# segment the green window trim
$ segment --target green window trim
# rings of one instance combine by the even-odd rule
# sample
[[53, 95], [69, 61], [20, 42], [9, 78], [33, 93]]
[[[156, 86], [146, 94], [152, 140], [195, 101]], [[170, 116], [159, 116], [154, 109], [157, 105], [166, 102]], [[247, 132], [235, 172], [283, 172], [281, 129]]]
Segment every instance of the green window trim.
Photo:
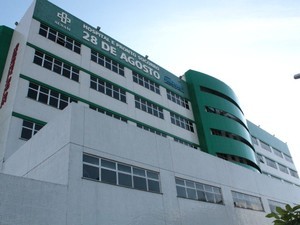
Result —
[[[83, 45], [97, 52], [99, 52], [99, 49], [95, 48], [91, 43], [90, 45], [82, 42], [83, 41], [77, 38], [73, 35], [72, 36], [63, 30], [57, 30], [57, 27], [52, 26], [51, 24], [46, 21], [42, 21], [35, 15], [33, 15], [33, 19], [34, 19], [39, 22], [39, 23], [44, 24], [53, 29], [73, 39]], [[120, 60], [116, 60], [117, 62], [126, 68], [127, 68], [146, 77], [156, 83], [158, 82], [148, 74], [138, 70], [133, 66], [125, 63]], [[170, 87], [162, 81], [157, 83], [159, 84], [159, 85], [164, 87], [164, 88], [173, 92], [189, 100], [188, 93], [182, 93], [182, 92], [175, 89], [176, 88], [172, 89]], [[110, 54], [104, 51], [101, 51], [101, 54], [105, 55], [104, 56], [112, 59]], [[175, 77], [177, 76], [169, 72], [171, 74]], [[84, 70], [83, 68], [82, 70], [86, 72], [85, 68]], [[33, 46], [35, 45], [29, 44]], [[157, 63], [152, 62], [155, 64]]]
[[32, 122], [36, 123], [40, 125], [44, 125], [43, 126], [47, 124], [47, 123], [41, 120], [40, 120], [27, 116], [26, 115], [15, 112], [12, 112], [12, 116], [18, 118], [26, 120]]
[[36, 83], [36, 84], [44, 86], [52, 90], [54, 90], [65, 95], [70, 97], [78, 101], [85, 103], [85, 104], [94, 106], [104, 110], [115, 114], [121, 116], [125, 118], [129, 121], [136, 123], [138, 123], [159, 131], [163, 133], [167, 134], [167, 136], [173, 137], [183, 140], [188, 143], [192, 144], [198, 147], [200, 147], [198, 144], [190, 142], [191, 141], [185, 140], [177, 136], [167, 132], [161, 130], [148, 125], [137, 120], [133, 119], [129, 117], [113, 111], [102, 106], [96, 104], [87, 100], [80, 98], [76, 96], [63, 91], [59, 89], [53, 87], [42, 82], [38, 81], [23, 74], [20, 74], [20, 78], [21, 78], [30, 82]]
[[[68, 61], [49, 52], [34, 45], [30, 43], [27, 43], [28, 46], [33, 48], [34, 49], [42, 52], [65, 63], [78, 69], [93, 77], [100, 78], [106, 82], [107, 82], [111, 83], [117, 87], [124, 89], [127, 92], [135, 96], [145, 99], [151, 103], [156, 105], [162, 108], [167, 111], [171, 112], [176, 113], [175, 111], [171, 110], [164, 106], [153, 101], [126, 88], [109, 80], [102, 77], [101, 76], [91, 72]], [[188, 118], [184, 116], [182, 116], [182, 117], [195, 123], [195, 121]], [[30, 79], [32, 79], [31, 78], [25, 75], [23, 75]], [[78, 99], [78, 97], [73, 96], [76, 99]], [[64, 93], [67, 94], [69, 96], [71, 96], [70, 94]], [[168, 90], [170, 90], [166, 88], [167, 87], [163, 87], [165, 88]], [[60, 91], [61, 93], [63, 92], [61, 91]], [[185, 98], [188, 100], [186, 97]], [[46, 84], [45, 85], [46, 87]]]

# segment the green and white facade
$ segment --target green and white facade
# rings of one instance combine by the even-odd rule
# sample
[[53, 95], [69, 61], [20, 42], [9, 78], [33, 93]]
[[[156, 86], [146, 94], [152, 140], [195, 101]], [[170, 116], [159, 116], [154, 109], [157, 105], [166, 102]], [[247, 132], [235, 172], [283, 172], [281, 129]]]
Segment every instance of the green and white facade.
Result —
[[300, 182], [287, 145], [246, 119], [235, 94], [229, 86], [212, 76], [191, 70], [178, 77], [114, 39], [62, 9], [45, 0], [35, 0], [14, 30], [0, 25], [0, 94], [1, 98], [0, 119], [0, 220], [5, 224], [197, 224], [219, 224], [238, 225], [273, 224], [264, 216], [278, 205], [291, 204], [300, 204]]

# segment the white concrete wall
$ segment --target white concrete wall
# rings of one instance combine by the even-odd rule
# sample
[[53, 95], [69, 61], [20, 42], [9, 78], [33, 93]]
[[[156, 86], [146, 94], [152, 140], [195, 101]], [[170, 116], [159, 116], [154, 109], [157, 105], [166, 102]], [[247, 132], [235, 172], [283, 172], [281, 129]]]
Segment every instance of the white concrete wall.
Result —
[[70, 115], [71, 108], [69, 107], [64, 110], [58, 118], [50, 122], [28, 141], [10, 157], [4, 162], [3, 169], [3, 173], [31, 178], [39, 180], [61, 184], [67, 184], [68, 180], [69, 158], [70, 127], [71, 121], [71, 113]]
[[[0, 95], [2, 99], [2, 97], [5, 86], [8, 73], [13, 52], [18, 43], [19, 45], [15, 63], [10, 84], [8, 91], [8, 97], [6, 102], [0, 110], [0, 164], [0, 170], [1, 172], [2, 162], [7, 149], [11, 149], [11, 144], [14, 143], [10, 141], [10, 137], [9, 133], [11, 129], [16, 129], [15, 127], [11, 127], [11, 116], [13, 109], [15, 100], [17, 96], [19, 77], [19, 75], [22, 69], [23, 62], [26, 45], [27, 37], [30, 29], [29, 29], [32, 18], [33, 11], [35, 3], [34, 1], [23, 17], [18, 23], [13, 34], [10, 47], [8, 54], [7, 59], [3, 73], [3, 81], [0, 85]], [[16, 141], [16, 139], [13, 140]]]
[[282, 158], [276, 155], [273, 151], [273, 148], [270, 152], [266, 150], [259, 145], [254, 145], [256, 152], [276, 162], [277, 169], [274, 168], [267, 165], [265, 159], [265, 163], [263, 163], [259, 162], [259, 165], [262, 171], [264, 172], [272, 175], [285, 180], [294, 184], [296, 184], [300, 185], [300, 181], [299, 179], [294, 177], [290, 174], [287, 174], [281, 171], [280, 170], [278, 164], [279, 163], [282, 165], [295, 171], [297, 171], [297, 170], [294, 164], [288, 161], [284, 158]]
[[55, 184], [33, 180], [25, 178], [8, 175], [0, 173], [0, 225], [39, 225], [44, 224], [67, 225], [67, 187], [62, 185]]
[[[72, 134], [71, 139], [76, 148], [70, 150], [70, 169], [69, 184], [73, 194], [74, 206], [79, 203], [80, 207], [74, 209], [74, 225], [79, 219], [86, 224], [94, 224], [100, 221], [100, 224], [204, 224], [213, 225], [217, 224], [232, 225], [243, 225], [272, 224], [270, 220], [264, 217], [270, 211], [267, 201], [269, 199], [289, 203], [300, 203], [300, 197], [298, 188], [275, 180], [199, 151], [188, 148], [152, 134], [142, 133], [135, 127], [120, 122], [111, 118], [106, 118], [102, 114], [98, 117], [95, 112], [85, 109], [80, 109], [80, 112], [76, 112], [77, 116], [84, 115], [84, 122], [82, 123], [79, 117], [75, 117], [72, 130], [79, 131]], [[88, 153], [136, 166], [160, 172], [162, 194], [155, 194], [101, 183], [82, 179], [82, 169], [78, 163], [82, 160], [82, 152]], [[175, 176], [203, 183], [221, 187], [225, 205], [220, 205], [187, 199], [177, 198], [175, 183]], [[256, 196], [261, 197], [264, 205], [265, 212], [261, 212], [233, 207], [232, 190]], [[91, 217], [87, 216], [89, 211], [93, 212]]]
[[[51, 122], [7, 161], [5, 167], [10, 173], [14, 169], [13, 165], [19, 165], [18, 174], [22, 168], [29, 171], [26, 176], [35, 179], [53, 182], [61, 183], [61, 174], [67, 174], [67, 192], [63, 197], [54, 195], [52, 201], [57, 202], [58, 208], [63, 207], [62, 212], [67, 212], [65, 224], [72, 225], [88, 224], [122, 225], [120, 224], [179, 225], [185, 224], [192, 225], [200, 224], [213, 225], [217, 224], [228, 225], [243, 225], [272, 224], [272, 220], [265, 218], [266, 214], [270, 212], [268, 199], [291, 204], [300, 204], [299, 188], [294, 186], [282, 183], [275, 180], [197, 150], [189, 148], [162, 137], [143, 131], [132, 125], [121, 122], [117, 120], [73, 103], [71, 107], [66, 108], [60, 117]], [[147, 192], [103, 183], [82, 178], [82, 156], [83, 152], [95, 155], [131, 165], [159, 172], [161, 183], [161, 194]], [[180, 198], [177, 197], [175, 182], [175, 177], [182, 178], [219, 187], [222, 191], [224, 204], [216, 204]], [[264, 212], [238, 208], [234, 207], [231, 191], [232, 190], [260, 197], [263, 203]], [[62, 144], [51, 146], [49, 139]], [[32, 170], [27, 166], [22, 167], [22, 163], [27, 165], [31, 159]], [[64, 207], [63, 206], [58, 198], [66, 198]], [[28, 184], [30, 189], [33, 181], [25, 179]], [[53, 184], [43, 183], [46, 187], [45, 191]], [[6, 214], [10, 215], [8, 211], [0, 212], [0, 216]], [[37, 215], [33, 220], [39, 221]], [[44, 210], [41, 206], [37, 206], [40, 210]], [[45, 145], [45, 150], [40, 148]]]

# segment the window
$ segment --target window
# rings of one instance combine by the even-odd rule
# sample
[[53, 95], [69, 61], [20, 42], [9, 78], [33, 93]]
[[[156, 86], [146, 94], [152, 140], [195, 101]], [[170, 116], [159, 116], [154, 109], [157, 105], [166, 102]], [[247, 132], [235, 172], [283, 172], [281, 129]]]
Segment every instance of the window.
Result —
[[182, 144], [195, 149], [197, 149], [199, 148], [195, 145], [185, 141], [181, 139], [175, 138], [174, 136], [174, 141], [178, 143]]
[[179, 178], [175, 178], [177, 192], [177, 196], [179, 197], [197, 200], [207, 202], [219, 204], [222, 204], [223, 202], [221, 190], [221, 188], [205, 184], [192, 181]]
[[126, 103], [126, 91], [123, 89], [116, 86], [99, 78], [92, 76], [90, 76], [90, 88], [91, 88], [97, 91], [114, 98], [122, 102]]
[[212, 113], [222, 116], [226, 117], [235, 121], [242, 125], [246, 130], [248, 130], [247, 126], [237, 117], [234, 115], [223, 110], [208, 106], [205, 107], [206, 112]]
[[131, 188], [141, 190], [157, 193], [160, 193], [160, 186], [159, 173], [154, 171], [148, 170], [141, 168], [106, 159], [83, 153], [83, 177], [93, 180], [99, 181], [110, 184]]
[[133, 71], [132, 70], [133, 80], [134, 82], [158, 94], [160, 94], [160, 90], [159, 85], [145, 77]]
[[135, 107], [139, 109], [157, 117], [164, 120], [163, 109], [155, 104], [148, 101], [140, 97], [136, 96], [135, 97]]
[[54, 42], [67, 48], [75, 52], [76, 53], [80, 54], [81, 48], [81, 44], [78, 42], [49, 27], [43, 24], [41, 24], [40, 27], [39, 34]]
[[192, 132], [194, 132], [194, 130], [193, 123], [189, 120], [180, 116], [179, 115], [172, 112], [170, 112], [171, 123], [182, 128]]
[[256, 152], [257, 160], [258, 161], [261, 163], [265, 163], [264, 158], [261, 154], [257, 153]]
[[109, 111], [107, 111], [103, 109], [90, 105], [89, 108], [101, 113], [116, 119], [121, 121], [127, 123], [128, 120], [124, 117]]
[[58, 92], [34, 83], [30, 82], [29, 85], [28, 93], [27, 97], [33, 99], [37, 101], [54, 107], [62, 110], [63, 109], [71, 102], [76, 102], [78, 101], [74, 99]]
[[167, 98], [177, 104], [187, 109], [189, 109], [189, 107], [188, 100], [174, 93], [167, 89]]
[[149, 127], [141, 124], [137, 123], [137, 127], [138, 127], [145, 130], [155, 134], [163, 137], [167, 137], [168, 136], [164, 133], [154, 128]]
[[124, 66], [123, 66], [115, 61], [93, 50], [91, 52], [91, 61], [95, 62], [100, 65], [107, 68], [108, 69], [122, 76], [125, 76], [124, 71]]
[[284, 153], [284, 158], [289, 162], [293, 163], [293, 161], [291, 157], [285, 154]]
[[287, 167], [278, 163], [279, 170], [287, 174], [288, 174], [288, 170]]
[[217, 96], [226, 100], [230, 102], [236, 106], [242, 113], [243, 115], [243, 112], [239, 106], [235, 101], [235, 100], [228, 96], [220, 92], [213, 89], [208, 88], [203, 86], [200, 86], [200, 90], [203, 92], [211, 94]]
[[263, 206], [261, 200], [261, 198], [254, 196], [238, 192], [232, 191], [232, 193], [234, 204], [235, 207], [249, 209], [260, 211], [264, 211]]
[[276, 162], [266, 157], [265, 156], [266, 163], [267, 165], [276, 169], [277, 169]]
[[253, 147], [251, 143], [247, 140], [244, 138], [238, 135], [227, 131], [215, 129], [211, 129], [211, 134], [213, 135], [220, 136], [228, 138], [239, 141], [247, 145], [251, 148], [253, 149]]
[[296, 178], [300, 178], [299, 177], [296, 171], [295, 171], [291, 169], [289, 169], [291, 175]]
[[261, 145], [261, 147], [270, 152], [271, 152], [271, 147], [266, 143], [262, 141], [260, 141]]
[[253, 136], [251, 136], [252, 143], [256, 145], [258, 145], [258, 140]]
[[38, 132], [44, 125], [38, 124], [30, 121], [24, 120], [23, 121], [21, 134], [21, 138], [27, 140], [28, 140]]
[[56, 59], [41, 52], [37, 51], [35, 51], [35, 54], [33, 62], [38, 65], [39, 65], [56, 73], [63, 76], [75, 81], [79, 82], [79, 69], [64, 63]]
[[282, 151], [280, 151], [277, 149], [273, 147], [273, 151], [275, 155], [280, 156], [278, 157], [283, 158], [283, 156], [281, 152]]

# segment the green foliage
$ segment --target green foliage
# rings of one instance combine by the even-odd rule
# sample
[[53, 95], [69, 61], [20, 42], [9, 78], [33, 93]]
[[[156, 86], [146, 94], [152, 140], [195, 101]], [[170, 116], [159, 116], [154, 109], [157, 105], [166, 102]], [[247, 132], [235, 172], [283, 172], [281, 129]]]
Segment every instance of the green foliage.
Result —
[[285, 209], [279, 208], [281, 207], [276, 207], [276, 212], [278, 213], [273, 212], [269, 214], [266, 215], [267, 218], [274, 218], [275, 220], [273, 221], [274, 225], [300, 225], [300, 205], [298, 205], [294, 207], [291, 207], [288, 203], [285, 207]]

